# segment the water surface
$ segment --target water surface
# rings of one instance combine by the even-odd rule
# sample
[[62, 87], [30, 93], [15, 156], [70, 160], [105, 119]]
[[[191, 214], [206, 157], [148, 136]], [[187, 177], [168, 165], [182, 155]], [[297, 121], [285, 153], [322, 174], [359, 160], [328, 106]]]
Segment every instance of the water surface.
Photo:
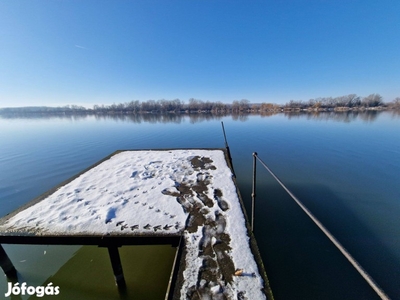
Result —
[[[400, 299], [400, 212], [400, 178], [400, 119], [398, 114], [392, 112], [373, 113], [335, 113], [261, 116], [226, 116], [217, 118], [200, 116], [191, 117], [171, 115], [162, 117], [151, 115], [147, 116], [23, 118], [0, 118], [0, 216], [4, 215], [91, 165], [117, 149], [184, 148], [222, 148], [224, 144], [220, 121], [224, 122], [239, 186], [249, 212], [252, 168], [252, 152], [256, 152], [325, 225], [363, 266], [392, 299]], [[349, 264], [266, 172], [259, 164], [256, 221], [256, 236], [276, 299], [376, 299], [375, 294]], [[92, 255], [94, 260], [98, 252], [76, 247], [20, 246], [7, 245], [7, 249], [22, 277], [37, 286], [53, 278], [63, 278], [60, 287], [67, 295], [75, 293], [78, 287], [66, 274], [74, 272], [67, 262], [76, 259], [82, 263]], [[90, 274], [87, 285], [79, 286], [79, 290], [96, 290], [104, 287], [100, 280]], [[37, 265], [42, 259], [48, 259], [50, 253], [54, 268]], [[6, 287], [6, 279], [0, 279], [0, 295]], [[169, 276], [168, 266], [163, 272]], [[167, 267], [171, 258], [165, 258]], [[111, 284], [109, 292], [116, 288]], [[37, 269], [44, 270], [39, 275]]]

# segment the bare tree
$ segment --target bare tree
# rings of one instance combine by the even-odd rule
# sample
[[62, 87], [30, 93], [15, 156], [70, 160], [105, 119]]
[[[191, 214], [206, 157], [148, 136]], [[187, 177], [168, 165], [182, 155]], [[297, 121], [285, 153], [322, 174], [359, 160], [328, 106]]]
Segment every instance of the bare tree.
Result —
[[241, 112], [246, 111], [248, 111], [250, 108], [250, 101], [246, 99], [242, 99], [241, 101], [240, 99], [239, 105], [239, 109]]
[[239, 112], [240, 106], [240, 102], [238, 100], [234, 100], [232, 103], [231, 108], [232, 112], [236, 113]]
[[396, 97], [393, 101], [389, 103], [389, 106], [394, 109], [400, 109], [400, 97]]
[[347, 106], [352, 107], [356, 107], [360, 105], [361, 103], [360, 97], [355, 94], [350, 94], [346, 96], [347, 98]]
[[379, 106], [383, 104], [382, 100], [382, 96], [378, 94], [371, 94], [368, 96], [363, 98], [361, 102], [364, 106], [369, 107], [375, 107]]

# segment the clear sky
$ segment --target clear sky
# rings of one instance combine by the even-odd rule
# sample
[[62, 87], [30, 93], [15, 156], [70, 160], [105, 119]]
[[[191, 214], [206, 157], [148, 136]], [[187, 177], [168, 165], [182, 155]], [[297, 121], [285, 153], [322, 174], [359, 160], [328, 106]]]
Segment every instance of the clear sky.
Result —
[[58, 106], [68, 104], [76, 104], [90, 107], [94, 104], [109, 104], [137, 100], [180, 99], [186, 102], [191, 97], [203, 100], [230, 102], [234, 100], [247, 99], [252, 102], [265, 102], [284, 103], [292, 100], [307, 100], [318, 97], [338, 96], [353, 93], [363, 96], [379, 92], [387, 102], [400, 95], [400, 0], [374, 0], [245, 0], [241, 1], [203, 0], [112, 1], [94, 0], [0, 0], [0, 107], [36, 105]]

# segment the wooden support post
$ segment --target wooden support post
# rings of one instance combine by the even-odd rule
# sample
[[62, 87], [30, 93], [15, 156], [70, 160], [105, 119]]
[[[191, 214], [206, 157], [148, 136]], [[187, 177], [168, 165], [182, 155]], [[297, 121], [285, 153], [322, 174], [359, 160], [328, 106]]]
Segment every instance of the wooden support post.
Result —
[[126, 285], [125, 279], [124, 278], [122, 266], [119, 254], [118, 247], [116, 246], [107, 246], [111, 262], [114, 275], [116, 283], [119, 289], [125, 289]]
[[252, 191], [252, 195], [251, 193], [252, 199], [252, 211], [251, 226], [252, 232], [254, 232], [254, 228], [255, 210], [255, 206], [256, 188], [256, 160], [257, 152], [254, 152], [253, 155], [253, 174]]
[[0, 265], [7, 277], [12, 278], [16, 278], [17, 276], [17, 272], [11, 261], [7, 255], [3, 247], [0, 244]]

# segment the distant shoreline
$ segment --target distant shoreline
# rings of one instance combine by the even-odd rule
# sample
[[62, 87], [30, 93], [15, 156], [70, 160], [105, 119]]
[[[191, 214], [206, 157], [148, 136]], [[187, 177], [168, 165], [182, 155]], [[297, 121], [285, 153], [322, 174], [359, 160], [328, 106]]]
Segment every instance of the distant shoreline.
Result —
[[266, 114], [284, 112], [328, 112], [333, 111], [337, 112], [350, 111], [378, 111], [392, 109], [400, 109], [400, 97], [395, 98], [392, 102], [384, 102], [382, 97], [378, 94], [371, 94], [366, 97], [361, 97], [353, 94], [336, 97], [327, 97], [311, 99], [307, 101], [298, 101], [292, 100], [285, 104], [278, 104], [266, 102], [258, 103], [251, 103], [248, 99], [235, 100], [231, 103], [213, 102], [190, 98], [187, 103], [179, 99], [169, 100], [150, 100], [144, 101], [134, 100], [129, 102], [109, 105], [95, 105], [91, 108], [75, 105], [68, 105], [61, 107], [37, 106], [0, 108], [0, 115], [9, 114], [87, 114], [93, 114], [97, 115], [109, 114], [113, 115], [118, 114], [208, 114], [220, 115], [231, 114], [237, 115], [246, 114]]
[[239, 115], [270, 115], [282, 113], [308, 113], [331, 112], [339, 113], [350, 112], [384, 111], [393, 110], [400, 110], [400, 106], [387, 106], [365, 107], [344, 107], [324, 108], [304, 107], [306, 108], [292, 107], [286, 107], [281, 107], [267, 110], [263, 110], [251, 108], [239, 111], [225, 110], [180, 110], [162, 111], [158, 110], [144, 111], [118, 110], [111, 110], [75, 109], [67, 109], [56, 107], [28, 107], [6, 108], [0, 108], [0, 115], [5, 116], [14, 116], [33, 115], [51, 116], [74, 115], [79, 116], [100, 115], [183, 115], [212, 115], [216, 116]]

